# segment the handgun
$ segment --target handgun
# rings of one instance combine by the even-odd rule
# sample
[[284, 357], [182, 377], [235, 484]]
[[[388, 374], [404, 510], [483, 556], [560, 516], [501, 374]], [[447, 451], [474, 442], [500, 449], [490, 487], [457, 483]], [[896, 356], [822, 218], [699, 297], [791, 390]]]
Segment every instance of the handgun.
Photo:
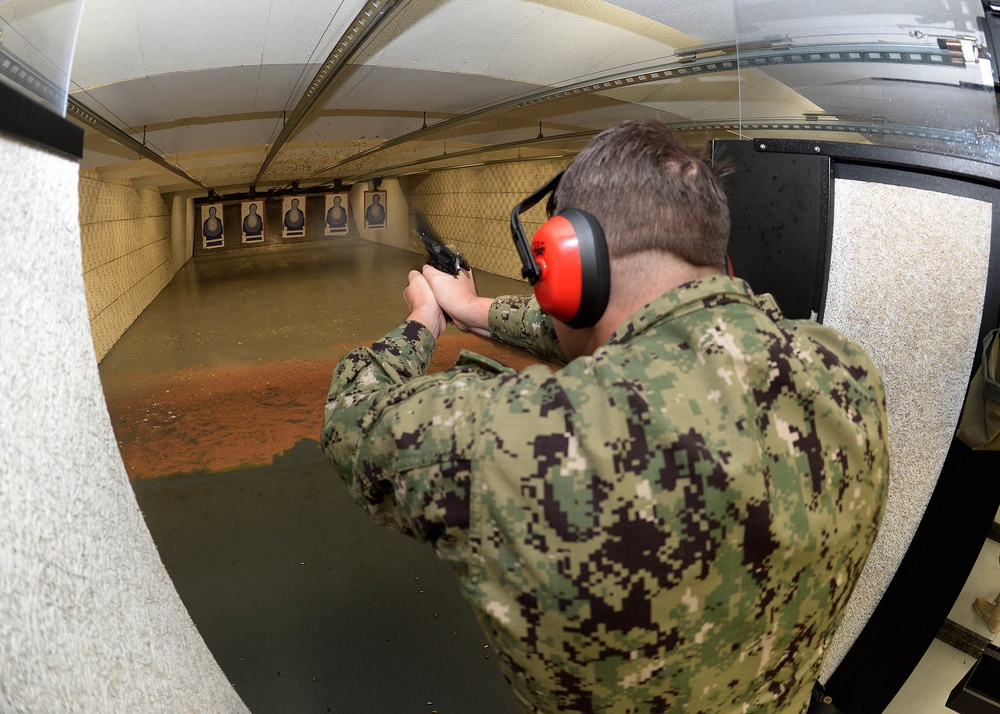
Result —
[[421, 231], [419, 235], [428, 253], [428, 264], [437, 269], [456, 277], [460, 270], [470, 270], [470, 265], [461, 254], [449, 249], [427, 233]]

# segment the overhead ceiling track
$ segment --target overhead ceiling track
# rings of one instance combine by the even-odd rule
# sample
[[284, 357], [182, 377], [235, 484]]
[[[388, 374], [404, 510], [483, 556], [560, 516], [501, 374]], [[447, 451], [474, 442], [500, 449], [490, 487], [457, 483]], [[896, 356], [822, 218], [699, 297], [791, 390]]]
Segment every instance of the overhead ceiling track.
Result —
[[808, 115], [798, 119], [769, 119], [746, 121], [739, 124], [731, 121], [703, 122], [696, 121], [667, 125], [678, 132], [717, 132], [748, 133], [774, 131], [785, 133], [792, 132], [854, 133], [867, 136], [887, 136], [903, 137], [909, 140], [924, 140], [937, 143], [964, 146], [971, 144], [981, 145], [993, 155], [1000, 151], [1000, 144], [996, 135], [976, 133], [972, 131], [950, 130], [923, 126], [888, 123], [882, 118], [840, 120], [818, 117], [814, 119]]
[[270, 148], [254, 180], [253, 185], [258, 183], [274, 159], [286, 143], [296, 132], [305, 120], [325, 98], [339, 76], [342, 69], [376, 28], [391, 15], [393, 11], [405, 4], [406, 0], [369, 0], [359, 13], [323, 63], [285, 122], [277, 138]]
[[[471, 157], [480, 157], [488, 154], [516, 149], [539, 144], [545, 144], [561, 141], [590, 140], [599, 130], [586, 131], [561, 134], [481, 147], [427, 157], [389, 167], [384, 167], [378, 170], [344, 177], [325, 177], [316, 179], [321, 184], [336, 178], [340, 178], [344, 181], [361, 181], [380, 176], [387, 176], [400, 175], [405, 172], [411, 172], [416, 168], [440, 162]], [[543, 157], [519, 157], [508, 161], [525, 160], [537, 160]], [[444, 166], [440, 169], [458, 168], [451, 166]]]
[[[316, 172], [312, 176], [331, 173], [342, 166], [409, 142], [495, 114], [585, 94], [595, 94], [632, 86], [744, 69], [765, 69], [769, 67], [794, 67], [806, 64], [853, 63], [919, 64], [964, 69], [966, 62], [960, 45], [949, 41], [935, 44], [892, 44], [810, 45], [798, 46], [788, 43], [763, 46], [759, 42], [751, 49], [700, 57], [695, 50], [705, 53], [707, 49], [702, 47], [677, 51], [677, 61], [552, 88], [487, 105], [452, 117], [384, 142], [377, 146], [355, 154]], [[733, 43], [719, 46], [728, 50]]]
[[426, 174], [435, 171], [444, 171], [483, 166], [503, 165], [550, 160], [563, 159], [572, 154], [565, 153], [540, 156], [524, 156], [489, 159], [454, 166], [450, 165], [423, 169], [414, 167], [409, 171], [401, 171], [402, 167], [392, 167], [384, 172], [371, 172], [355, 176], [351, 176], [344, 179], [344, 184], [351, 184], [388, 176], [397, 178], [417, 174]]
[[[747, 133], [777, 131], [782, 133], [793, 132], [852, 133], [873, 136], [895, 136], [956, 144], [981, 143], [989, 146], [993, 154], [1000, 150], [996, 137], [977, 135], [973, 133], [909, 125], [889, 124], [883, 117], [858, 117], [840, 118], [811, 114], [796, 118], [745, 121], [741, 124], [729, 121], [707, 121], [667, 122], [667, 126], [675, 131], [685, 133]], [[445, 161], [473, 157], [478, 158], [494, 153], [547, 143], [586, 140], [597, 134], [599, 130], [560, 134], [481, 147], [427, 157], [354, 175], [336, 177], [347, 182], [362, 181], [381, 176], [404, 175], [422, 167]], [[527, 161], [553, 157], [528, 157], [501, 160], [500, 162]], [[324, 177], [317, 180], [319, 185], [335, 177]], [[459, 168], [455, 166], [439, 166], [441, 170]], [[499, 162], [483, 160], [484, 166]]]
[[160, 154], [149, 148], [146, 144], [139, 141], [129, 134], [83, 105], [70, 95], [67, 100], [67, 114], [72, 116], [87, 126], [95, 129], [132, 151], [177, 175], [189, 182], [204, 189], [209, 190], [208, 186], [188, 174], [182, 169], [169, 161]]

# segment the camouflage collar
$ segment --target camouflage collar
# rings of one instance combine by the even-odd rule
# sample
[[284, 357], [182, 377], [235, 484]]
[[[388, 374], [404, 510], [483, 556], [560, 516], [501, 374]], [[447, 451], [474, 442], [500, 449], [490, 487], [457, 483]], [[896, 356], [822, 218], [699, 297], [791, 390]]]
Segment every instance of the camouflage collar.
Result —
[[742, 279], [730, 277], [721, 273], [684, 284], [661, 295], [631, 315], [628, 320], [617, 329], [608, 340], [608, 344], [622, 344], [648, 329], [654, 326], [701, 309], [732, 303], [743, 303], [759, 308], [757, 299], [747, 283]]

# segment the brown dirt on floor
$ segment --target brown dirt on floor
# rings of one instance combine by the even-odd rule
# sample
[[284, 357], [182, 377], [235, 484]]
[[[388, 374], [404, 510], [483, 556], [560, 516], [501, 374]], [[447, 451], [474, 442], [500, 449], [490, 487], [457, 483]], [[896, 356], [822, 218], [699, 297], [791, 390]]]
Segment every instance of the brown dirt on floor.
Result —
[[[151, 478], [196, 471], [224, 471], [240, 467], [269, 465], [273, 459], [305, 438], [319, 439], [324, 404], [330, 378], [336, 362], [356, 345], [335, 345], [329, 360], [311, 361], [292, 360], [267, 363], [239, 363], [208, 368], [191, 368], [160, 375], [136, 375], [131, 386], [107, 397], [108, 408], [129, 478]], [[474, 351], [518, 369], [539, 362], [527, 353], [467, 334], [441, 336], [428, 372], [450, 368], [462, 348]]]

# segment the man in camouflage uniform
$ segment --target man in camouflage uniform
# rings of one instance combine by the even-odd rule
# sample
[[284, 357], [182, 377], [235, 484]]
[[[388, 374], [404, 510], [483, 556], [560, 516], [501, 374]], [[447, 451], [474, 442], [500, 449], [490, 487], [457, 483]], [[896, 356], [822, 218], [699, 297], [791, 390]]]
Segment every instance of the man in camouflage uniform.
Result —
[[[723, 273], [729, 226], [725, 196], [716, 174], [659, 124], [630, 122], [603, 132], [572, 162], [554, 196], [555, 205], [587, 209], [604, 225], [612, 264], [610, 304], [596, 326], [575, 330], [544, 314], [533, 297], [480, 298], [468, 273], [455, 278], [429, 268], [412, 272], [405, 293], [410, 317], [374, 345], [351, 352], [335, 369], [327, 403], [322, 445], [354, 497], [378, 522], [430, 543], [451, 565], [526, 712], [804, 712], [826, 648], [870, 550], [883, 510], [888, 473], [884, 395], [880, 377], [862, 349], [833, 330], [808, 321], [784, 320], [773, 301]], [[516, 372], [484, 357], [463, 352], [454, 368], [428, 377], [424, 372], [445, 322], [443, 309], [461, 326], [566, 364], [556, 372], [543, 364]]]

